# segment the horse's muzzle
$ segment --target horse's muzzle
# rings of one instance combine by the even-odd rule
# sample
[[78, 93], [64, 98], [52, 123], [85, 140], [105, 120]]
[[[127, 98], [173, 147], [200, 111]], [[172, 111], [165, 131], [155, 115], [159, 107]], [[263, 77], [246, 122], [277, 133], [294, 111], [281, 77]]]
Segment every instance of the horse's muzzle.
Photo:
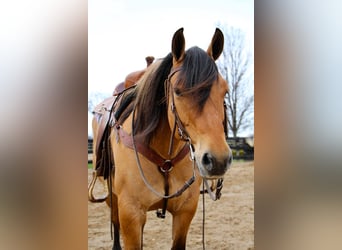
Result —
[[212, 154], [208, 152], [204, 153], [201, 158], [200, 161], [196, 161], [199, 163], [198, 165], [201, 176], [207, 178], [221, 178], [226, 172], [230, 166], [233, 158], [230, 150], [229, 154], [223, 157], [216, 157]]

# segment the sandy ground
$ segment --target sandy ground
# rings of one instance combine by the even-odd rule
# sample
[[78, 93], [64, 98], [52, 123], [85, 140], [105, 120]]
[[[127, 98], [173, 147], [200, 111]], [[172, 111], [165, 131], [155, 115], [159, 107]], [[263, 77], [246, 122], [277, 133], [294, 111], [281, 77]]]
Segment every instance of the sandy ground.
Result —
[[[212, 201], [207, 194], [205, 197], [205, 245], [208, 250], [213, 249], [250, 250], [254, 249], [254, 162], [235, 162], [226, 174], [221, 199], [217, 201]], [[112, 242], [110, 234], [109, 209], [105, 203], [96, 204], [88, 202], [88, 249], [95, 250], [112, 249]], [[144, 249], [153, 249], [164, 250], [171, 248], [171, 232], [172, 218], [169, 213], [164, 220], [156, 217], [155, 212], [149, 212], [144, 231]], [[187, 249], [202, 249], [202, 213], [203, 209], [201, 196], [196, 214], [192, 222], [187, 239]], [[98, 184], [95, 189], [95, 194], [101, 194], [102, 187]], [[88, 184], [91, 179], [91, 171], [88, 172]]]

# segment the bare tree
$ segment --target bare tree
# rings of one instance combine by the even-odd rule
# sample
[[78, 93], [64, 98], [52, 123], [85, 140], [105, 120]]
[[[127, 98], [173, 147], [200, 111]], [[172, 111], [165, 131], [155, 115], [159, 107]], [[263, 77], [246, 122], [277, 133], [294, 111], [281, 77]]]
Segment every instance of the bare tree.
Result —
[[218, 25], [225, 35], [224, 51], [217, 64], [220, 72], [227, 82], [228, 82], [230, 91], [229, 92], [226, 99], [228, 110], [228, 126], [234, 137], [238, 137], [238, 134], [249, 129], [253, 129], [254, 123], [254, 94], [251, 90], [250, 86], [254, 83], [253, 74], [253, 61], [252, 56], [246, 45], [246, 41], [245, 34], [242, 30], [232, 27], [228, 29], [219, 23]]
[[88, 112], [91, 113], [96, 105], [98, 104], [110, 95], [108, 94], [107, 94], [99, 92], [92, 92], [88, 97]]

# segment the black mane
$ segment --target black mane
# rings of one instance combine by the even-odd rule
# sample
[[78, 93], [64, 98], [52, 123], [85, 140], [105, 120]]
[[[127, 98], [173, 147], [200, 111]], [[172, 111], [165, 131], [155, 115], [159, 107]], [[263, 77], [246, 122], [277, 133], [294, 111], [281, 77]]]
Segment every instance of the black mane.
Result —
[[172, 66], [172, 62], [173, 58], [170, 52], [163, 60], [156, 70], [147, 77], [145, 82], [140, 82], [137, 89], [138, 93], [135, 107], [137, 111], [135, 119], [135, 125], [133, 133], [136, 134], [140, 134], [144, 136], [147, 143], [150, 143], [150, 141], [155, 132], [160, 120], [165, 118], [167, 110], [165, 94], [164, 87], [164, 83], [168, 76], [171, 70]]

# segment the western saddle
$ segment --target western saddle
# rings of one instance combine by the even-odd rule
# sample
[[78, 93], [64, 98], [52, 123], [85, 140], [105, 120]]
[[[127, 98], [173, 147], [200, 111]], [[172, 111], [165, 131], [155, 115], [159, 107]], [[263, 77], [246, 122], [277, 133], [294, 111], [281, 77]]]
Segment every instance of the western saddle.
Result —
[[116, 123], [120, 124], [128, 117], [121, 117], [121, 115], [126, 108], [131, 104], [135, 96], [134, 90], [138, 81], [146, 71], [146, 68], [152, 64], [154, 60], [154, 56], [149, 56], [145, 58], [147, 65], [145, 69], [133, 72], [126, 77], [124, 82], [120, 83], [115, 89], [112, 96], [111, 96], [100, 103], [94, 108], [93, 113], [96, 118], [98, 125], [96, 133], [96, 138], [94, 152], [96, 156], [95, 168], [97, 176], [102, 176], [107, 179], [114, 165], [113, 155], [110, 149], [110, 128], [114, 126]]

